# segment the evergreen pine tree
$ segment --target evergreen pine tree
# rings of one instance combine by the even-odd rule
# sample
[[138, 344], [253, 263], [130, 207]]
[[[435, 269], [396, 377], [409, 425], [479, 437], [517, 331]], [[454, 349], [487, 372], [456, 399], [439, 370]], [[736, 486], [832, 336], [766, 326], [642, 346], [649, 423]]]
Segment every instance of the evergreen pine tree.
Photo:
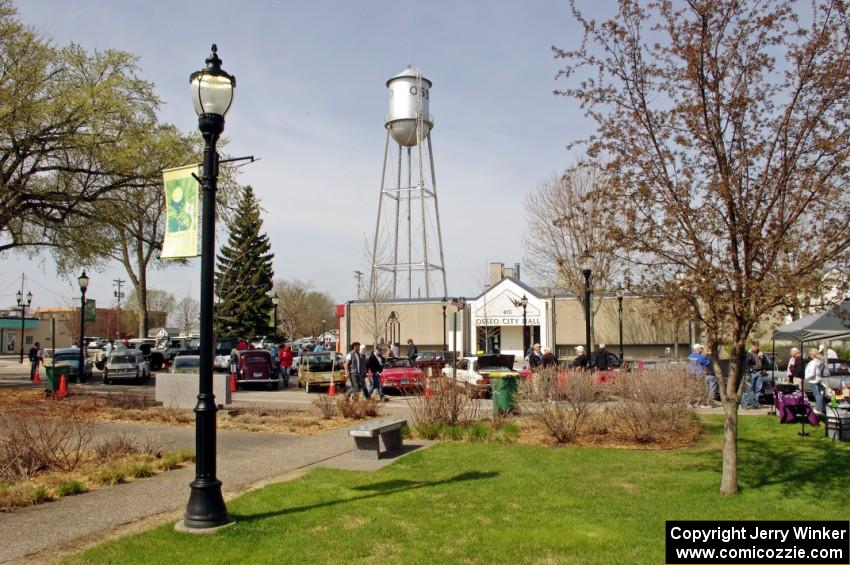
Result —
[[235, 218], [229, 229], [228, 243], [221, 248], [217, 257], [216, 290], [219, 301], [216, 306], [215, 329], [218, 336], [237, 336], [249, 339], [253, 336], [270, 332], [272, 305], [270, 294], [273, 286], [272, 254], [267, 234], [261, 233], [262, 223], [259, 205], [252, 188], [248, 186], [240, 203]]

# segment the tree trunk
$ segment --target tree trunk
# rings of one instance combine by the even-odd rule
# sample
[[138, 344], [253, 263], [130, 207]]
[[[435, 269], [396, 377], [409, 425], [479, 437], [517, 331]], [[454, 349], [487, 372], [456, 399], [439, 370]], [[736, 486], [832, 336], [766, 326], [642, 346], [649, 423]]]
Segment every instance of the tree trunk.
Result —
[[136, 289], [138, 320], [138, 338], [146, 338], [149, 329], [149, 325], [147, 303], [147, 297], [146, 278], [143, 274], [139, 280], [139, 284]]
[[720, 493], [724, 495], [733, 495], [737, 493], [737, 445], [738, 423], [738, 401], [736, 395], [727, 395], [723, 402], [724, 416], [724, 430], [722, 456], [722, 473], [720, 489]]

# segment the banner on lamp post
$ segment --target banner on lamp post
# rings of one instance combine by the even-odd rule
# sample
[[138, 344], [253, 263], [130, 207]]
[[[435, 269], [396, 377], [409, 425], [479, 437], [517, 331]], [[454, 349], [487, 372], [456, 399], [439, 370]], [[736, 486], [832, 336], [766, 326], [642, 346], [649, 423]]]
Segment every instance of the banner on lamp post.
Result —
[[166, 203], [166, 223], [161, 258], [185, 258], [198, 256], [199, 185], [192, 173], [199, 174], [199, 168], [196, 164], [182, 167], [163, 170], [163, 180]]
[[96, 319], [96, 299], [86, 299], [85, 321], [90, 322], [94, 322]]

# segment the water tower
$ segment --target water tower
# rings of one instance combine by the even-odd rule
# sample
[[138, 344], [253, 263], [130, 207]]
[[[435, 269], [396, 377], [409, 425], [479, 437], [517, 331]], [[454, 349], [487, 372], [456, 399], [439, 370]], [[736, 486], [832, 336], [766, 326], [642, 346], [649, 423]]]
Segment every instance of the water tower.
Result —
[[[431, 137], [434, 121], [429, 112], [431, 81], [421, 75], [420, 71], [409, 66], [400, 73], [389, 79], [386, 84], [389, 91], [389, 109], [385, 122], [387, 132], [377, 216], [371, 259], [371, 299], [383, 298], [447, 296], [446, 278]], [[424, 152], [427, 141], [427, 168]]]

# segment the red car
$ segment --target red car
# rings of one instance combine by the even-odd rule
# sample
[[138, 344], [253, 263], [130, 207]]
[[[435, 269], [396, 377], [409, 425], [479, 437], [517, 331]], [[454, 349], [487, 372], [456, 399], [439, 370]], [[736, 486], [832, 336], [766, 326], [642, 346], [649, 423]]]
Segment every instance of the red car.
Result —
[[426, 383], [424, 372], [420, 369], [411, 365], [410, 359], [405, 358], [387, 358], [384, 370], [381, 375], [382, 385], [385, 389], [389, 388], [393, 388], [400, 391], [404, 391], [424, 388]]
[[243, 385], [247, 383], [268, 383], [273, 390], [278, 388], [280, 383], [279, 375], [272, 368], [272, 358], [271, 353], [267, 350], [242, 350], [236, 352], [237, 358], [237, 386]]

